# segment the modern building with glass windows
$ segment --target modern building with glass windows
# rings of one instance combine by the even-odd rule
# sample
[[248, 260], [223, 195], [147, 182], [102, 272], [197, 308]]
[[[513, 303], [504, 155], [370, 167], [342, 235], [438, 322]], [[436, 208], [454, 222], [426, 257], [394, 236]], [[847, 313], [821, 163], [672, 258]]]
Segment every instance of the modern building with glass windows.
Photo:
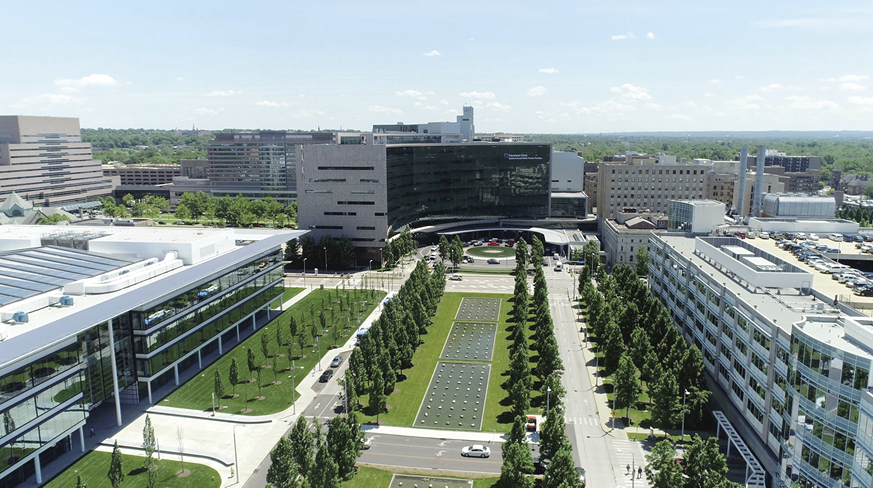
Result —
[[283, 285], [281, 244], [305, 232], [103, 227], [48, 230], [43, 226], [3, 226], [0, 230], [0, 360], [0, 415], [4, 421], [0, 442], [0, 487], [15, 486], [32, 475], [42, 483], [41, 466], [73, 448], [84, 450], [84, 431], [91, 410], [103, 404], [114, 410], [118, 425], [122, 425], [124, 404], [158, 400], [152, 395], [163, 386], [162, 395], [179, 384], [179, 374], [213, 360], [270, 319], [270, 310], [280, 308]]
[[873, 448], [867, 429], [873, 431], [870, 419], [873, 408], [867, 392], [872, 385], [869, 372], [873, 361], [873, 320], [842, 304], [833, 305], [833, 300], [815, 289], [813, 274], [734, 237], [689, 237], [666, 233], [650, 237], [650, 282], [653, 293], [667, 306], [678, 329], [701, 350], [711, 391], [715, 399], [778, 486], [789, 486], [793, 481], [809, 487], [870, 487], [870, 458]]

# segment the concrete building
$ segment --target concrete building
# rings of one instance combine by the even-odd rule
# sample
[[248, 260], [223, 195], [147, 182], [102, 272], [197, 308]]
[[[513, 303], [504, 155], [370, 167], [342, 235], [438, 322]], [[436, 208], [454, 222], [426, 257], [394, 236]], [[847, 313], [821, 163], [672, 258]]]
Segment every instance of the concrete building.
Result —
[[[749, 173], [745, 180], [745, 189], [742, 193], [744, 202], [742, 204], [744, 210], [742, 215], [755, 217], [752, 213], [752, 208], [757, 177], [756, 173]], [[762, 181], [762, 193], [785, 193], [785, 184], [779, 175], [764, 173]], [[736, 187], [740, 184], [736, 182], [732, 204], [734, 209], [739, 209], [741, 205], [737, 201], [739, 191]]]
[[4, 198], [13, 192], [39, 206], [53, 206], [94, 201], [99, 197], [109, 196], [112, 191], [112, 182], [104, 177], [100, 163], [92, 158], [91, 145], [81, 141], [79, 122], [78, 118], [22, 116], [0, 116], [0, 198]]
[[677, 162], [675, 156], [657, 156], [631, 155], [629, 163], [601, 163], [598, 170], [597, 193], [597, 215], [600, 220], [613, 218], [626, 208], [648, 209], [655, 212], [667, 213], [669, 200], [703, 200], [709, 185], [709, 166], [702, 164], [693, 164]]
[[585, 160], [575, 152], [553, 151], [551, 158], [552, 163], [551, 188], [551, 192], [580, 192], [584, 191], [584, 183], [583, 185]]
[[208, 159], [184, 159], [180, 161], [181, 175], [182, 176], [192, 179], [208, 179], [208, 171], [209, 163]]
[[519, 134], [493, 133], [491, 134], [474, 134], [474, 142], [525, 142], [524, 136]]
[[813, 274], [735, 237], [685, 237], [664, 234], [651, 236], [650, 283], [652, 291], [667, 307], [679, 331], [703, 353], [706, 375], [714, 398], [766, 470], [787, 487], [794, 480], [807, 487], [870, 487], [871, 417], [873, 403], [866, 392], [873, 384], [869, 375], [873, 360], [873, 320], [842, 304], [835, 307], [832, 298], [817, 291]]
[[733, 209], [735, 197], [734, 196], [735, 189], [738, 183], [738, 175], [735, 173], [718, 173], [714, 172], [710, 173], [709, 182], [707, 186], [707, 190], [706, 198], [710, 200], [718, 201], [725, 204], [729, 209]]
[[782, 217], [801, 218], [815, 218], [834, 219], [836, 210], [836, 204], [833, 196], [821, 196], [813, 194], [768, 193], [763, 196], [762, 209], [763, 217], [768, 218]]
[[725, 207], [723, 203], [711, 200], [684, 201], [680, 200], [671, 200], [668, 204], [668, 230], [672, 232], [683, 232], [691, 234], [709, 234], [718, 226], [724, 223]]
[[307, 144], [330, 144], [336, 142], [335, 133], [278, 131], [260, 131], [258, 132], [238, 132], [216, 133], [215, 138], [207, 147], [208, 175], [211, 195], [218, 197], [243, 195], [248, 198], [262, 199], [270, 196], [284, 204], [288, 204], [297, 198], [296, 168], [298, 163], [297, 148]]
[[283, 291], [282, 244], [306, 232], [118, 227], [69, 227], [51, 232], [30, 226], [0, 226], [0, 279], [4, 284], [0, 291], [0, 405], [6, 428], [0, 440], [0, 454], [4, 458], [0, 479], [4, 486], [15, 486], [32, 475], [42, 484], [42, 465], [73, 449], [84, 449], [84, 432], [91, 410], [102, 407], [114, 410], [117, 425], [122, 425], [126, 404], [155, 400], [151, 394], [157, 388], [178, 386], [180, 371], [202, 367], [205, 354], [221, 355], [270, 319], [270, 310], [280, 308]]
[[118, 176], [120, 185], [130, 185], [137, 186], [166, 184], [171, 183], [175, 177], [182, 176], [182, 169], [180, 165], [157, 165], [135, 164], [130, 165], [116, 164], [110, 165], [103, 165], [103, 175], [107, 177]]
[[[432, 122], [416, 124], [405, 124], [401, 122], [394, 124], [378, 124], [373, 126], [374, 143], [379, 144], [406, 143], [450, 143], [473, 142], [475, 138], [474, 109], [470, 106], [464, 106], [462, 114], [457, 116], [455, 122]], [[422, 136], [426, 134], [432, 136], [431, 139], [423, 140], [412, 135], [415, 134]], [[398, 134], [409, 134], [409, 139], [397, 138]], [[392, 135], [396, 137], [388, 137]]]
[[617, 215], [615, 219], [606, 219], [602, 220], [601, 235], [606, 267], [611, 267], [621, 263], [635, 265], [634, 259], [639, 248], [644, 247], [649, 250], [649, 237], [654, 233], [666, 232], [668, 223], [668, 215], [661, 213], [652, 213], [622, 212]]
[[[822, 158], [818, 156], [788, 156], [784, 153], [779, 152], [771, 149], [766, 151], [765, 160], [765, 167], [772, 166], [778, 166], [784, 168], [786, 173], [802, 173], [811, 170], [815, 170], [820, 171]], [[754, 170], [757, 164], [757, 156], [749, 154], [747, 161], [747, 170], [751, 171]]]

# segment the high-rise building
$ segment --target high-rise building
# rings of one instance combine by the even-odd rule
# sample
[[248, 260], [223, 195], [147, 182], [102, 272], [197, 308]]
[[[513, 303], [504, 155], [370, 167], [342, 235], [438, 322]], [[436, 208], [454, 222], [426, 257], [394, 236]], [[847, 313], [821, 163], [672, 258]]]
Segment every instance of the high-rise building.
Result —
[[269, 197], [286, 204], [297, 198], [296, 166], [297, 162], [296, 148], [303, 144], [327, 144], [337, 142], [334, 133], [277, 131], [259, 131], [257, 132], [238, 132], [216, 133], [215, 138], [207, 147], [208, 170], [207, 172], [212, 195], [217, 197], [242, 195], [248, 198], [264, 198]]
[[408, 124], [401, 122], [394, 124], [379, 124], [373, 125], [373, 138], [375, 144], [423, 143], [427, 144], [473, 142], [475, 137], [474, 110], [472, 106], [464, 106], [462, 115], [458, 115], [455, 122], [435, 122]]
[[4, 198], [13, 192], [39, 206], [55, 206], [96, 201], [97, 197], [109, 196], [114, 188], [109, 178], [104, 178], [100, 162], [93, 160], [90, 143], [82, 143], [78, 118], [61, 117], [13, 116], [0, 116], [0, 198]]
[[[820, 170], [822, 158], [818, 156], [788, 156], [783, 153], [774, 152], [773, 150], [768, 150], [765, 159], [765, 166], [779, 166], [785, 168], [785, 173], [802, 173], [808, 170]], [[747, 161], [747, 170], [753, 171], [757, 164], [757, 156], [749, 154]]]

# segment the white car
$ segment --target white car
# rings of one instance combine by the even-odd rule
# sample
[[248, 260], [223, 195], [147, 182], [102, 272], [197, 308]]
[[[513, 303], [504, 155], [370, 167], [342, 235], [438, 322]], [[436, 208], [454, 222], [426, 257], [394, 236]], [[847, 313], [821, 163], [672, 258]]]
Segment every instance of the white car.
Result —
[[769, 239], [770, 237], [769, 233], [767, 232], [761, 232], [759, 236], [762, 239]]
[[473, 445], [462, 448], [461, 455], [465, 457], [473, 457], [488, 458], [490, 455], [490, 448], [486, 446], [480, 445]]
[[362, 449], [366, 450], [371, 448], [371, 439], [367, 437], [363, 437], [361, 443], [362, 441]]
[[808, 239], [812, 241], [819, 241], [819, 236], [815, 234], [809, 234]]
[[450, 275], [449, 279], [451, 280], [458, 281], [462, 281], [462, 275], [458, 274], [452, 274], [454, 275]]

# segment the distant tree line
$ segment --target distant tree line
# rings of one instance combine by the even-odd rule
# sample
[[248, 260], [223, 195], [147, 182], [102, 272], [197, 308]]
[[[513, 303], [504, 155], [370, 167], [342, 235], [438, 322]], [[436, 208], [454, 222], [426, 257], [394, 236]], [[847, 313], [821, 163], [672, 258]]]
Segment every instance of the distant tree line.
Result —
[[[199, 135], [194, 134], [186, 135], [176, 135], [173, 131], [161, 130], [131, 129], [98, 129], [81, 129], [82, 140], [92, 144], [94, 158], [105, 162], [116, 161], [126, 164], [178, 164], [181, 159], [192, 159], [205, 158], [207, 145], [213, 138], [211, 134]], [[141, 150], [142, 146], [148, 146]]]

